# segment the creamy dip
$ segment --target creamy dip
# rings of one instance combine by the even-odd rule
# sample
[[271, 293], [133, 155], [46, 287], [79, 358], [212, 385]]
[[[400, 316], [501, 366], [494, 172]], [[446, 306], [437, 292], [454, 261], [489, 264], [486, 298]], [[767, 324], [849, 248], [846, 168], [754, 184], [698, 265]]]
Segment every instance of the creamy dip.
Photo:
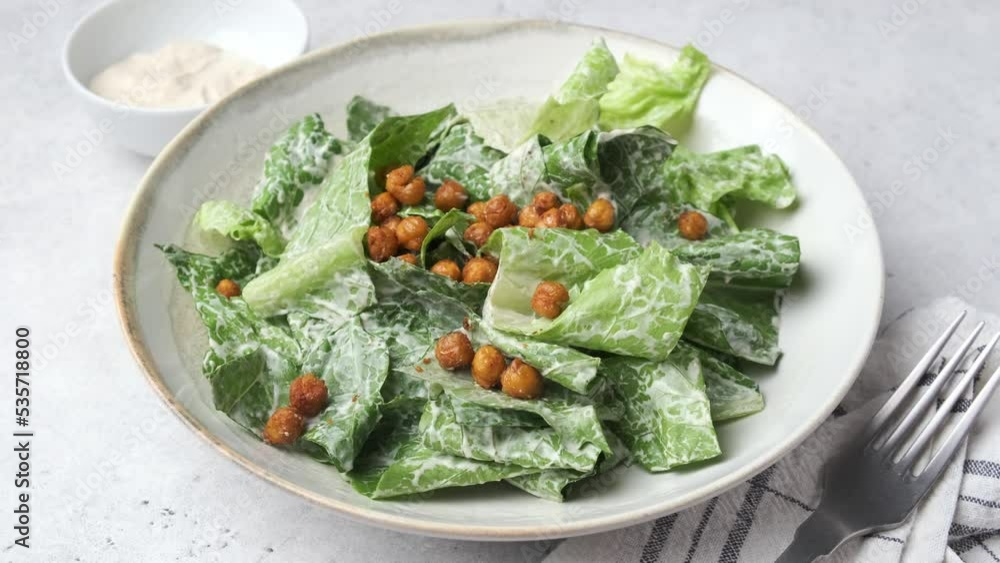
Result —
[[212, 103], [265, 71], [263, 66], [210, 44], [193, 40], [173, 41], [153, 53], [137, 53], [105, 69], [91, 80], [90, 89], [95, 93], [110, 100], [136, 107], [159, 108], [181, 108], [196, 107]]

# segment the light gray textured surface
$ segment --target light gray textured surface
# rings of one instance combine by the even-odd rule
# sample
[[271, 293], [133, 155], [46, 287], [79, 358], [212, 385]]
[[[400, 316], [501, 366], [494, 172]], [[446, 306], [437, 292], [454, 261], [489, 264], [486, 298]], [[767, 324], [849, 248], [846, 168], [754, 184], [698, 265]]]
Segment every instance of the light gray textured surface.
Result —
[[[420, 538], [355, 524], [260, 481], [228, 461], [169, 414], [139, 372], [123, 342], [111, 298], [111, 260], [119, 225], [133, 189], [150, 161], [118, 149], [111, 138], [91, 139], [92, 150], [77, 158], [69, 154], [84, 143], [92, 126], [65, 84], [59, 62], [63, 41], [74, 23], [99, 1], [13, 0], [0, 6], [0, 123], [4, 132], [0, 145], [0, 261], [6, 268], [0, 305], [5, 321], [0, 330], [1, 349], [11, 351], [15, 325], [30, 325], [36, 354], [32, 413], [34, 426], [32, 550], [12, 546], [10, 508], [2, 507], [0, 560], [135, 560], [332, 561], [536, 561], [551, 544], [482, 544]], [[313, 49], [380, 29], [451, 19], [493, 17], [552, 17], [629, 31], [678, 45], [692, 39], [714, 60], [744, 75], [789, 104], [818, 129], [848, 165], [872, 201], [889, 275], [884, 323], [915, 305], [952, 292], [985, 310], [1000, 311], [998, 240], [991, 223], [1000, 217], [1000, 195], [995, 186], [996, 123], [1000, 115], [994, 96], [1000, 75], [995, 59], [1000, 8], [984, 0], [947, 3], [912, 0], [828, 3], [807, 8], [796, 3], [731, 0], [691, 3], [642, 1], [602, 3], [590, 0], [505, 1], [491, 2], [373, 0], [336, 4], [319, 0], [299, 0], [310, 20]], [[4, 499], [12, 499], [13, 457], [0, 455]], [[0, 413], [12, 413], [12, 393], [0, 392]], [[3, 414], [0, 429], [6, 433], [12, 422]], [[849, 232], [845, 229], [844, 252], [850, 252]]]

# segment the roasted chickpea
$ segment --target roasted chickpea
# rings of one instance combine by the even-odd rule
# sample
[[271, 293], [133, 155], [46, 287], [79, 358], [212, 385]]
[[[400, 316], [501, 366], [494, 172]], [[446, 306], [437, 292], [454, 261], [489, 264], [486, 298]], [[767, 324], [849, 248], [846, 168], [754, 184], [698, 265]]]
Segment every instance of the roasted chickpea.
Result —
[[678, 218], [678, 228], [681, 235], [686, 239], [694, 241], [703, 239], [708, 234], [708, 222], [704, 215], [697, 211], [689, 210], [680, 214]]
[[388, 228], [394, 231], [398, 225], [403, 219], [397, 215], [393, 215], [380, 222], [380, 226]]
[[528, 228], [536, 227], [541, 219], [541, 214], [538, 207], [534, 204], [523, 207], [518, 214], [518, 225], [524, 227], [530, 227]]
[[568, 301], [570, 296], [565, 286], [557, 282], [549, 281], [543, 281], [535, 289], [531, 302], [532, 309], [539, 315], [551, 319], [557, 318], [562, 311]]
[[396, 254], [398, 250], [398, 242], [396, 233], [389, 228], [378, 226], [368, 228], [367, 237], [369, 256], [374, 262], [384, 262]]
[[414, 176], [414, 169], [412, 165], [404, 165], [390, 171], [386, 176], [385, 190], [403, 205], [415, 205], [421, 202], [425, 196], [426, 187], [424, 179], [419, 176]]
[[486, 204], [483, 214], [484, 216], [483, 221], [493, 228], [498, 228], [507, 226], [513, 223], [517, 215], [517, 208], [506, 195], [500, 194], [490, 199]]
[[389, 192], [383, 192], [371, 200], [372, 219], [374, 223], [381, 223], [390, 217], [396, 215], [399, 210], [399, 203]]
[[426, 236], [429, 229], [427, 223], [422, 217], [416, 216], [410, 216], [402, 219], [396, 227], [395, 232], [398, 243], [400, 246], [408, 250], [415, 251], [420, 250], [423, 240]]
[[419, 261], [418, 257], [414, 254], [410, 253], [405, 253], [396, 257], [399, 258], [398, 259], [411, 265], [417, 266]]
[[500, 383], [500, 377], [506, 367], [506, 361], [500, 350], [491, 345], [484, 345], [477, 350], [473, 358], [471, 371], [473, 379], [477, 384], [486, 389], [491, 389], [497, 387]]
[[437, 262], [431, 267], [430, 271], [434, 273], [451, 279], [455, 281], [460, 281], [462, 277], [461, 270], [457, 263], [448, 259], [444, 259]]
[[465, 283], [492, 283], [496, 275], [498, 267], [496, 263], [486, 258], [477, 257], [469, 260], [462, 269], [462, 281]]
[[554, 193], [550, 191], [545, 191], [537, 193], [534, 197], [532, 204], [537, 207], [540, 214], [559, 206], [561, 202], [558, 196]]
[[440, 338], [437, 342], [435, 348], [435, 357], [442, 368], [450, 370], [469, 367], [473, 360], [474, 354], [473, 348], [469, 339], [464, 333], [456, 331], [448, 334]]
[[562, 228], [566, 227], [566, 223], [562, 214], [558, 208], [554, 208], [545, 212], [536, 226], [542, 228]]
[[494, 229], [484, 222], [476, 222], [468, 226], [463, 234], [463, 238], [478, 247], [482, 247], [486, 243]]
[[584, 221], [578, 209], [574, 204], [566, 203], [559, 207], [560, 216], [568, 229], [581, 230], [584, 226]]
[[466, 212], [474, 216], [476, 220], [481, 222], [484, 221], [484, 215], [486, 203], [481, 201], [479, 202], [475, 202], [470, 204], [466, 210]]
[[328, 396], [328, 390], [325, 382], [317, 377], [311, 372], [298, 377], [291, 382], [289, 393], [289, 403], [294, 410], [305, 417], [313, 417], [320, 413], [327, 404]]
[[604, 198], [597, 198], [590, 206], [585, 213], [583, 218], [584, 224], [588, 227], [593, 228], [601, 232], [608, 232], [613, 228], [615, 219], [615, 212], [613, 204], [608, 200]]
[[534, 399], [540, 397], [543, 393], [543, 381], [538, 370], [519, 359], [514, 359], [501, 375], [501, 387], [504, 393], [514, 398], [521, 399]]
[[291, 407], [285, 406], [277, 409], [271, 416], [267, 422], [262, 432], [263, 438], [267, 443], [274, 445], [285, 445], [294, 443], [303, 433], [305, 424], [303, 417]]
[[219, 281], [215, 289], [219, 294], [228, 299], [233, 297], [237, 297], [241, 295], [241, 288], [239, 284], [233, 280], [226, 278]]
[[435, 207], [440, 210], [446, 212], [452, 209], [463, 209], [466, 205], [468, 201], [468, 196], [463, 186], [457, 182], [449, 179], [444, 181], [434, 194], [434, 199]]

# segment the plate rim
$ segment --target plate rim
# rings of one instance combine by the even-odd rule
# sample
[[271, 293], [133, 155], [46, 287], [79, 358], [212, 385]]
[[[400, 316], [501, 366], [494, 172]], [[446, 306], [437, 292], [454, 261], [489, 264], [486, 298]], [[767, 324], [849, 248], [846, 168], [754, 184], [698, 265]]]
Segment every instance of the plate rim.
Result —
[[[809, 420], [759, 458], [722, 478], [646, 508], [630, 510], [608, 516], [540, 527], [519, 525], [500, 528], [480, 525], [427, 522], [416, 516], [398, 516], [372, 510], [320, 495], [270, 472], [226, 445], [197, 420], [171, 393], [155, 365], [153, 355], [141, 337], [135, 300], [136, 261], [139, 237], [133, 235], [142, 230], [157, 180], [168, 171], [170, 162], [189, 140], [206, 127], [224, 107], [256, 86], [336, 53], [362, 48], [369, 42], [411, 38], [432, 33], [465, 36], [474, 28], [487, 33], [513, 32], [537, 29], [578, 30], [679, 50], [673, 45], [636, 34], [596, 26], [537, 19], [486, 18], [439, 22], [384, 31], [314, 50], [270, 71], [239, 88], [197, 116], [159, 153], [142, 178], [126, 212], [114, 253], [113, 272], [113, 290], [117, 313], [126, 342], [148, 382], [173, 413], [191, 429], [233, 462], [269, 483], [358, 522], [403, 532], [443, 538], [486, 541], [517, 541], [563, 538], [603, 532], [641, 523], [686, 509], [713, 496], [719, 495], [759, 474], [800, 444], [817, 429], [844, 397], [859, 376], [876, 338], [885, 301], [885, 269], [880, 237], [873, 227], [872, 235], [878, 272], [878, 306], [865, 329], [863, 352], [851, 363], [849, 375]], [[742, 82], [785, 110], [790, 120], [825, 148], [836, 163], [851, 180], [851, 187], [870, 216], [871, 212], [856, 180], [841, 158], [817, 132], [786, 104], [741, 75], [713, 61], [713, 67]]]

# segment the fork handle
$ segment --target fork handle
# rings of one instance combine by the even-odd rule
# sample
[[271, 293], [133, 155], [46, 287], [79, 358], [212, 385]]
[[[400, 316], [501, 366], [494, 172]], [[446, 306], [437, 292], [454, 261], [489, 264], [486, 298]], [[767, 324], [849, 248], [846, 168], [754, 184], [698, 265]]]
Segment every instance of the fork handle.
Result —
[[829, 554], [846, 540], [861, 532], [847, 527], [836, 515], [820, 507], [815, 511], [797, 528], [792, 542], [774, 563], [808, 563], [821, 556]]

